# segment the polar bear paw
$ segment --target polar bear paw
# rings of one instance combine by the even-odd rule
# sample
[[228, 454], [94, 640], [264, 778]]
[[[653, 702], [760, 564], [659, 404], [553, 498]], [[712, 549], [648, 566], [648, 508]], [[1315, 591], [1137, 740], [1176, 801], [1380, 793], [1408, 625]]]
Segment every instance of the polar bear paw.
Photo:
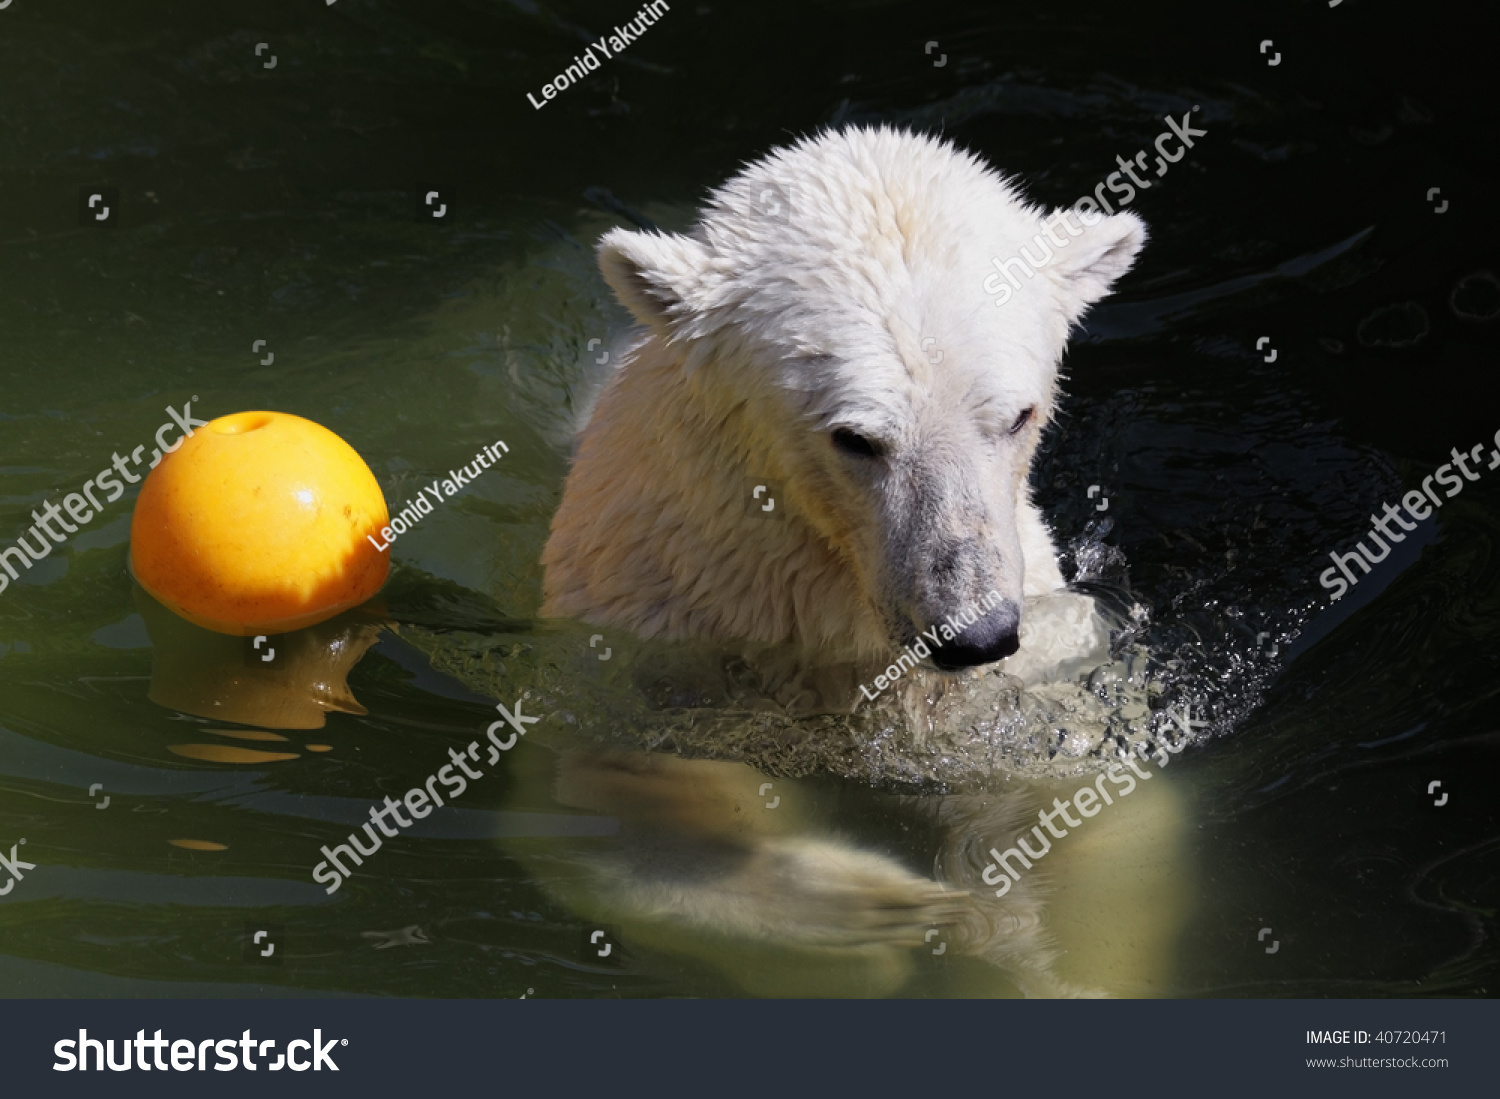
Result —
[[742, 934], [760, 938], [773, 937], [797, 946], [858, 950], [869, 945], [921, 947], [927, 930], [936, 925], [951, 923], [961, 915], [966, 895], [914, 874], [887, 857], [830, 841], [797, 837], [761, 842], [741, 869], [720, 885], [724, 902], [734, 913]]

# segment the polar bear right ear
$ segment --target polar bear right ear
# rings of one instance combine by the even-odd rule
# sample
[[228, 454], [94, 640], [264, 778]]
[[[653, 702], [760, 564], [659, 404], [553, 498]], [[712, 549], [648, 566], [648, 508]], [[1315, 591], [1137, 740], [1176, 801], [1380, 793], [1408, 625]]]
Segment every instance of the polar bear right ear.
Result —
[[680, 235], [614, 229], [600, 239], [597, 252], [601, 273], [620, 301], [637, 319], [670, 338], [675, 335], [701, 335], [703, 326], [691, 323], [710, 308], [709, 254], [702, 242]]
[[1102, 217], [1094, 207], [1092, 221], [1081, 206], [1072, 210], [1057, 210], [1053, 216], [1068, 218], [1068, 233], [1074, 235], [1072, 226], [1081, 223], [1079, 234], [1070, 247], [1059, 249], [1055, 260], [1049, 267], [1061, 285], [1064, 293], [1063, 310], [1070, 325], [1077, 322], [1090, 306], [1108, 294], [1114, 282], [1132, 267], [1135, 257], [1148, 238], [1146, 226], [1134, 213], [1122, 212]]

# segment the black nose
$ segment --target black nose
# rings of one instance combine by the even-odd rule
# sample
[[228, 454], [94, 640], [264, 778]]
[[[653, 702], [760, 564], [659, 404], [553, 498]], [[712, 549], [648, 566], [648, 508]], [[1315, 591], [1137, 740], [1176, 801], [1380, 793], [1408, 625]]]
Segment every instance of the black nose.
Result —
[[962, 627], [954, 638], [933, 649], [932, 659], [940, 669], [953, 670], [996, 662], [1014, 654], [1019, 648], [1018, 630], [1020, 618], [1018, 607], [1007, 601], [995, 607], [972, 623]]

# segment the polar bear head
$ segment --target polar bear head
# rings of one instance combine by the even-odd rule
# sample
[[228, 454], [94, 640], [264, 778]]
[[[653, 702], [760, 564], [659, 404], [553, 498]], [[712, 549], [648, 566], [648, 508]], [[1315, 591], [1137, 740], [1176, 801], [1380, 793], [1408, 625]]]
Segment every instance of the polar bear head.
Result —
[[[607, 386], [583, 438], [546, 553], [547, 610], [656, 635], [791, 640], [878, 652], [911, 642], [936, 623], [953, 622], [958, 635], [933, 654], [940, 667], [955, 668], [999, 660], [1015, 651], [1024, 595], [1061, 585], [1049, 538], [1029, 501], [1026, 477], [1040, 434], [1053, 414], [1059, 363], [1070, 328], [1130, 265], [1146, 234], [1136, 216], [1088, 210], [1048, 213], [1025, 203], [1002, 177], [944, 141], [887, 129], [848, 128], [802, 140], [746, 167], [712, 195], [694, 228], [684, 235], [614, 230], [599, 243], [600, 268], [621, 302], [646, 326], [645, 336]], [[784, 521], [761, 522], [737, 504], [756, 480], [778, 487]]]

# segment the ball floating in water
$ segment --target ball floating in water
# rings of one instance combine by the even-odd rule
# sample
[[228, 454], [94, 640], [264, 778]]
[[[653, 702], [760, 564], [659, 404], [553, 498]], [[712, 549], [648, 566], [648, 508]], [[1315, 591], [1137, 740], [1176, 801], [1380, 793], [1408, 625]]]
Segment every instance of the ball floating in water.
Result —
[[389, 556], [368, 539], [390, 522], [384, 496], [372, 472], [357, 452], [335, 433], [299, 416], [274, 412], [244, 412], [218, 418], [193, 432], [147, 476], [135, 508], [131, 533], [131, 570], [142, 587], [160, 602], [193, 623], [221, 633], [247, 636], [288, 632], [320, 622], [369, 599], [381, 588], [389, 572]]

